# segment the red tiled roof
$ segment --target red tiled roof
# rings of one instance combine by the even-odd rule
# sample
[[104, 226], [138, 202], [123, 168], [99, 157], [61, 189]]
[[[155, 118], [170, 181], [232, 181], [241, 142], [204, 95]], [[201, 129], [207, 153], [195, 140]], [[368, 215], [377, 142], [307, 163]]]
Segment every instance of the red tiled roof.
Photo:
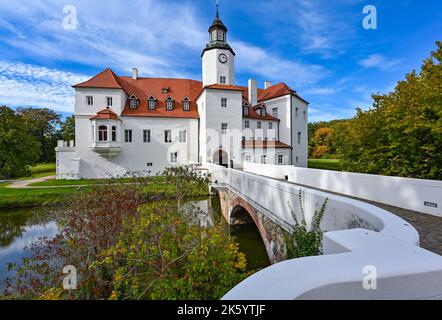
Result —
[[[135, 81], [130, 77], [120, 77], [120, 82], [128, 96], [135, 95], [139, 101], [138, 109], [130, 109], [128, 100], [122, 114], [124, 116], [151, 117], [193, 118], [195, 119], [199, 118], [197, 108], [196, 99], [200, 91], [202, 86], [201, 82], [193, 80], [185, 79], [151, 78], [139, 78]], [[157, 101], [156, 110], [148, 110], [148, 100], [152, 95]], [[170, 111], [166, 111], [166, 98], [171, 97], [174, 101], [174, 110]], [[183, 100], [187, 97], [190, 101], [190, 111], [183, 111]], [[162, 93], [163, 88], [169, 88], [168, 93]]]
[[245, 148], [291, 148], [290, 146], [286, 144], [279, 141], [251, 140], [245, 140], [247, 141], [242, 141], [242, 147]]
[[103, 120], [108, 120], [110, 119], [115, 120], [119, 120], [119, 119], [116, 113], [114, 113], [111, 109], [107, 108], [98, 112], [97, 115], [91, 118], [90, 119], [90, 120], [94, 120], [98, 119]]
[[248, 115], [243, 115], [244, 118], [258, 119], [262, 120], [279, 121], [281, 120], [279, 119], [274, 117], [267, 112], [265, 116], [262, 116], [257, 112], [259, 108], [261, 108], [265, 106], [265, 104], [263, 103], [259, 103], [259, 104], [253, 107], [253, 109], [249, 104], [248, 109]]
[[122, 89], [118, 76], [115, 75], [112, 70], [108, 68], [94, 77], [86, 81], [73, 86], [75, 88], [97, 88], [118, 89]]

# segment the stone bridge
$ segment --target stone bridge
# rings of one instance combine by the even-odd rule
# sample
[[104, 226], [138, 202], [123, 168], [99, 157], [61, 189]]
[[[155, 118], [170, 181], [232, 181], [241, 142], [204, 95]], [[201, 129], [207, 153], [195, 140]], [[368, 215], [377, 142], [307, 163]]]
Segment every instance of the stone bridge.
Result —
[[[203, 164], [211, 175], [212, 185], [219, 193], [223, 215], [230, 224], [254, 222], [258, 228], [270, 259], [273, 265], [256, 273], [231, 290], [224, 298], [230, 300], [283, 299], [442, 299], [442, 257], [419, 247], [420, 243], [418, 232], [406, 221], [380, 208], [367, 203], [248, 172], [226, 168], [211, 164]], [[309, 226], [315, 211], [320, 209], [327, 198], [328, 202], [320, 227], [324, 231], [323, 240], [323, 255], [284, 261], [285, 253], [284, 233], [291, 230], [294, 224], [292, 213], [300, 217], [300, 206], [304, 208], [306, 221]], [[375, 268], [376, 290], [370, 290], [363, 286], [367, 268]]]

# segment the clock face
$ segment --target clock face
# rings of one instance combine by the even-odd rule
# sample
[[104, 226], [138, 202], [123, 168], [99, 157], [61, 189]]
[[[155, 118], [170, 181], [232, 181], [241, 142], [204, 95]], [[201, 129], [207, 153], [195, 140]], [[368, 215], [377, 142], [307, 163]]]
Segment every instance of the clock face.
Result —
[[226, 54], [222, 53], [219, 55], [219, 61], [222, 63], [226, 63], [228, 60], [228, 58]]

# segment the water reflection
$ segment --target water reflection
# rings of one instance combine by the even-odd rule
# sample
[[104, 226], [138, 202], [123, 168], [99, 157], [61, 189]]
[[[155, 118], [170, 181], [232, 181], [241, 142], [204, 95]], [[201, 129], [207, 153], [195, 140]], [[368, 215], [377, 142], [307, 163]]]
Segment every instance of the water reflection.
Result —
[[8, 263], [20, 263], [24, 257], [28, 257], [31, 253], [27, 249], [32, 243], [37, 241], [40, 237], [54, 237], [58, 231], [58, 226], [54, 221], [52, 213], [46, 210], [25, 208], [27, 209], [0, 210], [0, 289], [4, 289], [4, 280], [13, 274], [8, 271]]

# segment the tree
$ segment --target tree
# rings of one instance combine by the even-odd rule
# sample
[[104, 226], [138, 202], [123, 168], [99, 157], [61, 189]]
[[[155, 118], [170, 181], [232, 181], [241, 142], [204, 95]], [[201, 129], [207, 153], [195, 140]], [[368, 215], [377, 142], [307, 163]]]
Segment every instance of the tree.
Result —
[[334, 150], [332, 142], [333, 142], [332, 138], [333, 132], [332, 128], [324, 127], [317, 129], [317, 130], [314, 135], [313, 140], [314, 149], [313, 152], [313, 158], [317, 159], [320, 158], [324, 157], [325, 155], [334, 153]]
[[23, 123], [21, 117], [18, 115], [11, 109], [5, 106], [0, 106], [0, 176], [11, 177], [24, 176], [28, 171], [28, 166], [36, 164], [40, 155], [40, 142], [32, 135], [30, 133], [26, 123]]
[[55, 149], [57, 141], [57, 131], [61, 123], [60, 119], [60, 115], [49, 109], [45, 108], [40, 109], [36, 108], [18, 108], [17, 112], [22, 118], [29, 129], [31, 134], [35, 136], [40, 141], [41, 149], [41, 154], [39, 162], [51, 162], [55, 160]]
[[350, 121], [341, 125], [336, 135], [336, 141], [343, 169], [349, 171], [408, 177], [434, 179], [442, 179], [442, 42], [437, 42], [438, 49], [424, 62], [419, 74], [414, 71], [407, 75], [404, 81], [399, 81], [393, 93], [382, 95], [373, 95], [374, 107], [367, 111], [357, 110], [357, 115]]
[[61, 123], [61, 126], [59, 132], [59, 136], [62, 140], [66, 141], [70, 141], [75, 139], [75, 116], [71, 115], [73, 116], [66, 117], [65, 121]]

